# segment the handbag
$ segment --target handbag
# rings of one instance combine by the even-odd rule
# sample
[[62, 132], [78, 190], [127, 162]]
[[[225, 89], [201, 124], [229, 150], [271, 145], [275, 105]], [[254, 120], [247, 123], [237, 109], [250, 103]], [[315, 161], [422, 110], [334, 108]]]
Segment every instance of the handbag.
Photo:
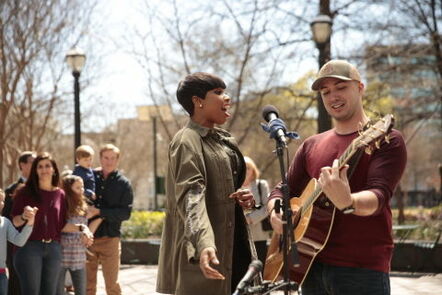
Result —
[[[269, 217], [270, 216], [266, 216], [261, 222], [261, 226], [263, 231], [272, 231], [273, 229], [270, 222]], [[262, 199], [262, 193], [261, 186], [261, 182], [262, 181], [258, 180], [258, 191], [260, 198], [261, 201]]]

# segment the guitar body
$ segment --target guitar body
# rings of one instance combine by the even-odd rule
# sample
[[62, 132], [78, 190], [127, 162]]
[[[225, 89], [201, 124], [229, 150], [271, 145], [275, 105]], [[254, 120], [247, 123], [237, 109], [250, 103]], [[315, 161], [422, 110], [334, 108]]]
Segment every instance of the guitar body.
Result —
[[[331, 203], [327, 206], [311, 206], [308, 199], [317, 187], [317, 180], [312, 179], [307, 185], [302, 194], [299, 198], [292, 198], [290, 201], [290, 206], [295, 213], [301, 208], [307, 208], [300, 218], [300, 219], [294, 230], [294, 235], [301, 264], [297, 267], [291, 267], [290, 274], [290, 279], [301, 285], [315, 257], [324, 247], [328, 239], [333, 222], [335, 210]], [[269, 247], [265, 264], [264, 275], [264, 279], [274, 282], [282, 275], [283, 259], [282, 249], [280, 249], [280, 238], [282, 237], [274, 232]]]
[[290, 274], [290, 278], [301, 286], [316, 256], [325, 246], [328, 240], [333, 224], [335, 212], [335, 207], [332, 205], [327, 206], [312, 206], [312, 211], [309, 224], [303, 236], [299, 240], [295, 237], [297, 241], [297, 249], [299, 256], [300, 263], [299, 267], [295, 267], [291, 266]]

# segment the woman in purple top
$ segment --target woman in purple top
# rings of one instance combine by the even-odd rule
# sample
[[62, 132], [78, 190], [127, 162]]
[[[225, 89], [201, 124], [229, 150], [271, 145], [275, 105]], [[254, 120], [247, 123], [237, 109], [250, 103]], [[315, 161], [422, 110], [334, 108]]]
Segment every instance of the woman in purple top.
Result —
[[[66, 224], [66, 204], [64, 191], [58, 187], [59, 181], [59, 172], [56, 163], [48, 153], [41, 153], [35, 160], [32, 165], [30, 175], [24, 187], [18, 191], [14, 200], [12, 212], [13, 222], [16, 227], [22, 227], [27, 223], [28, 213], [21, 214], [27, 206], [39, 208], [35, 217], [33, 232], [25, 245], [17, 250], [15, 254], [13, 263], [19, 278], [22, 294], [31, 295], [55, 295], [57, 282], [61, 267], [61, 247], [60, 242], [61, 232]], [[73, 230], [75, 225], [65, 227]]]

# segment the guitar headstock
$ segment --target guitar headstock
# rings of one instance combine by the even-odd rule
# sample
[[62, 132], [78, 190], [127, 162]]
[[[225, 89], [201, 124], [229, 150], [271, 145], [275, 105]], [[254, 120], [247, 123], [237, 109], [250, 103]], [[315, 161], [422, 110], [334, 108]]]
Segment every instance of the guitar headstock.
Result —
[[360, 148], [365, 147], [366, 153], [371, 154], [374, 148], [380, 148], [381, 142], [383, 138], [388, 144], [389, 140], [389, 135], [388, 135], [393, 127], [394, 123], [394, 118], [392, 114], [386, 115], [374, 124], [369, 126], [365, 130], [361, 131], [359, 136], [355, 140], [354, 138], [353, 144], [355, 148]]

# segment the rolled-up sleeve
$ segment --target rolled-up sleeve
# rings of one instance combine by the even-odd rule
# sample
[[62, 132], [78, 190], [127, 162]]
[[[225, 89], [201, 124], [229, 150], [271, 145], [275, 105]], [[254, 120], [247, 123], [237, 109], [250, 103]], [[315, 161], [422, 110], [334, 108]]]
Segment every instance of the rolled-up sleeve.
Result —
[[396, 187], [398, 184], [406, 166], [407, 158], [406, 146], [402, 136], [399, 132], [394, 130], [391, 134], [390, 143], [384, 142], [379, 150], [374, 153], [368, 169], [367, 176], [366, 190], [372, 191], [378, 199], [378, 209], [372, 214], [375, 215], [379, 214], [390, 200]]

